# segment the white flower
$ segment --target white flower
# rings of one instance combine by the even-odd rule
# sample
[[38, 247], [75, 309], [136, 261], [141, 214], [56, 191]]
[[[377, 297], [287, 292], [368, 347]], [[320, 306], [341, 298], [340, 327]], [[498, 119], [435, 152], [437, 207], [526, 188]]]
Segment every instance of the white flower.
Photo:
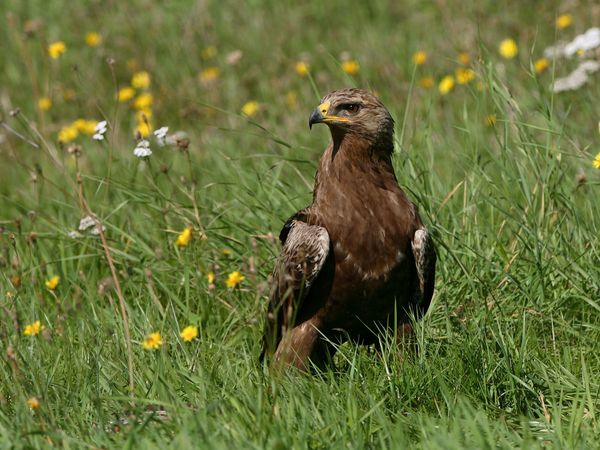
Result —
[[594, 61], [588, 60], [582, 62], [575, 70], [565, 77], [556, 79], [552, 87], [553, 92], [559, 92], [578, 89], [586, 83], [588, 79], [588, 75], [600, 70], [600, 63]]
[[180, 141], [187, 139], [188, 137], [187, 133], [184, 131], [176, 131], [176, 132], [166, 137], [165, 141], [167, 145], [169, 145], [173, 146], [177, 145], [177, 142]]
[[88, 215], [89, 216], [87, 216], [80, 220], [80, 223], [78, 228], [80, 231], [84, 231], [91, 227], [95, 225], [96, 221], [93, 217]]
[[77, 231], [73, 230], [68, 232], [68, 237], [72, 239], [75, 239], [80, 238], [83, 236]]
[[139, 141], [135, 149], [134, 150], [134, 155], [138, 157], [139, 158], [147, 157], [151, 155], [152, 153], [149, 141], [142, 139], [143, 140]]
[[107, 121], [104, 120], [97, 123], [94, 130], [94, 134], [92, 138], [99, 141], [104, 140], [104, 134], [106, 133], [107, 129]]
[[564, 56], [571, 58], [580, 51], [585, 52], [592, 50], [600, 46], [600, 28], [590, 28], [584, 33], [575, 37], [572, 41], [567, 43], [561, 42], [544, 50], [544, 56], [555, 59], [556, 58]]
[[163, 146], [165, 145], [165, 140], [167, 136], [168, 131], [168, 127], [162, 127], [154, 131], [154, 134], [156, 138], [158, 145], [162, 147]]
[[[95, 235], [99, 235], [100, 233], [99, 227], [97, 224], [91, 231], [90, 229], [90, 234]], [[106, 229], [106, 228], [103, 224], [101, 227], [102, 231], [105, 231]]]

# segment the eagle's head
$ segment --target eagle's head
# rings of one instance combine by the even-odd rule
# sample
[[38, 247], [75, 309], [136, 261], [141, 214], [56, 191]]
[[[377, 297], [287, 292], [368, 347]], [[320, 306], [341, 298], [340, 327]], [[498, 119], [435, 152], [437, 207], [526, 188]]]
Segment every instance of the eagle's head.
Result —
[[393, 145], [393, 136], [394, 122], [389, 112], [379, 99], [366, 90], [351, 88], [334, 91], [328, 94], [321, 100], [321, 104], [313, 111], [309, 119], [309, 127], [317, 123], [324, 123], [329, 126], [334, 140], [348, 134], [363, 138], [373, 142], [385, 141]]

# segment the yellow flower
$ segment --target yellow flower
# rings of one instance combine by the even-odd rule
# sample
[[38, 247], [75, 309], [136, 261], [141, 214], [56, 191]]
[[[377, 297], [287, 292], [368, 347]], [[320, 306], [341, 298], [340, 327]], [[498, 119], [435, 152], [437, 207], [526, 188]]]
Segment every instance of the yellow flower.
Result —
[[308, 75], [309, 71], [309, 64], [303, 61], [299, 61], [295, 63], [295, 70], [297, 74], [301, 76], [305, 76]]
[[45, 285], [48, 289], [53, 290], [55, 290], [58, 285], [60, 281], [60, 277], [56, 275], [54, 276], [53, 276], [49, 279], [45, 281]]
[[117, 100], [120, 102], [124, 102], [129, 100], [134, 97], [135, 93], [135, 90], [131, 87], [122, 87], [124, 88], [120, 88], [117, 94]]
[[556, 27], [559, 29], [564, 29], [570, 26], [571, 26], [573, 19], [571, 14], [562, 14], [556, 18]]
[[214, 58], [217, 54], [217, 50], [215, 46], [208, 46], [201, 51], [201, 57], [206, 60]]
[[414, 53], [412, 58], [413, 62], [416, 66], [420, 66], [426, 63], [427, 59], [427, 53], [424, 51], [418, 51]]
[[465, 52], [462, 52], [458, 54], [458, 60], [460, 64], [465, 65], [469, 65], [470, 63], [470, 57], [469, 53]]
[[43, 112], [48, 111], [52, 106], [52, 101], [50, 98], [46, 97], [42, 97], [38, 99], [38, 101], [37, 105], [39, 110]]
[[77, 129], [77, 128], [72, 125], [69, 125], [64, 127], [60, 130], [58, 134], [58, 138], [59, 142], [63, 143], [67, 143], [72, 141], [76, 139], [79, 133]]
[[495, 125], [497, 119], [495, 114], [488, 114], [484, 119], [484, 123], [487, 125], [485, 126], [491, 127]]
[[178, 236], [175, 242], [176, 245], [180, 247], [185, 247], [188, 245], [190, 240], [192, 236], [192, 226], [185, 228]]
[[88, 135], [92, 135], [94, 134], [97, 121], [92, 120], [78, 119], [72, 123], [72, 126], [76, 128], [78, 132], [83, 133]]
[[207, 280], [209, 284], [213, 284], [216, 278], [215, 273], [211, 271], [207, 273]]
[[227, 279], [225, 282], [227, 287], [230, 288], [234, 288], [240, 284], [245, 278], [239, 271], [234, 271], [229, 274]]
[[440, 94], [445, 95], [449, 93], [449, 92], [453, 90], [455, 84], [454, 77], [451, 75], [447, 75], [439, 82], [438, 89], [440, 93]]
[[148, 72], [144, 71], [135, 72], [132, 78], [131, 83], [131, 84], [134, 88], [139, 89], [147, 89], [150, 85], [150, 76]]
[[455, 72], [456, 80], [457, 83], [463, 85], [468, 83], [474, 79], [475, 77], [475, 73], [472, 69], [459, 67], [460, 68], [457, 68]]
[[259, 106], [258, 102], [254, 101], [248, 101], [242, 106], [241, 110], [242, 114], [248, 117], [252, 117], [253, 116], [258, 112]]
[[23, 333], [26, 336], [34, 336], [39, 334], [45, 327], [39, 320], [25, 326]]
[[153, 332], [148, 335], [145, 339], [142, 345], [144, 349], [149, 350], [153, 350], [157, 349], [163, 345], [163, 341], [160, 332]]
[[537, 74], [541, 74], [549, 68], [549, 60], [546, 58], [539, 58], [541, 59], [537, 59], [534, 63], [534, 70]]
[[65, 43], [62, 41], [56, 41], [51, 43], [48, 47], [48, 52], [51, 58], [56, 59], [58, 59], [61, 55], [65, 53], [67, 48], [66, 47]]
[[433, 77], [429, 76], [425, 76], [427, 77], [424, 77], [419, 80], [419, 84], [422, 88], [427, 89], [431, 88], [434, 84], [434, 80]]
[[518, 47], [516, 43], [513, 39], [508, 38], [501, 41], [499, 47], [499, 51], [502, 57], [506, 59], [511, 59], [515, 57], [518, 53]]
[[27, 399], [26, 403], [32, 410], [36, 410], [39, 409], [40, 405], [40, 401], [36, 398], [38, 397], [32, 397], [28, 399]]
[[136, 127], [136, 132], [143, 138], [145, 138], [149, 136], [152, 131], [152, 127], [150, 123], [147, 121], [142, 121], [144, 122], [139, 122]]
[[350, 75], [354, 75], [358, 74], [360, 67], [359, 62], [356, 60], [352, 59], [350, 60], [344, 61], [342, 64], [342, 70], [346, 73]]
[[222, 255], [225, 257], [230, 257], [232, 252], [231, 251], [231, 250], [226, 248], [222, 250]]
[[189, 325], [182, 330], [180, 334], [181, 338], [186, 342], [189, 342], [195, 339], [198, 335], [198, 328], [195, 326]]
[[153, 95], [149, 93], [143, 93], [139, 95], [138, 95], [134, 101], [133, 103], [133, 107], [138, 110], [143, 110], [147, 109], [151, 107], [153, 102]]
[[88, 46], [92, 47], [96, 47], [102, 43], [102, 39], [101, 35], [95, 32], [88, 32], [85, 37], [85, 42]]
[[218, 67], [212, 66], [201, 71], [199, 75], [200, 80], [204, 82], [209, 82], [214, 80], [218, 78], [220, 74], [220, 70]]
[[592, 163], [593, 167], [600, 169], [600, 153], [598, 153], [595, 157], [595, 158]]

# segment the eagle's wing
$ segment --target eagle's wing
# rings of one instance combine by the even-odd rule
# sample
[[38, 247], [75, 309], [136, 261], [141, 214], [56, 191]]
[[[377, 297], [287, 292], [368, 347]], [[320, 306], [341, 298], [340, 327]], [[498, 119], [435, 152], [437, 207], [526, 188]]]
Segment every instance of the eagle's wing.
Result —
[[418, 279], [418, 285], [416, 291], [416, 295], [417, 311], [420, 316], [424, 315], [429, 307], [434, 289], [436, 258], [436, 254], [433, 242], [431, 236], [424, 227], [418, 229], [414, 235], [411, 244], [415, 262]]
[[328, 232], [325, 228], [315, 225], [311, 225], [291, 217], [284, 226], [280, 234], [280, 239], [283, 245], [282, 250], [274, 269], [264, 339], [263, 358], [266, 352], [273, 353], [286, 330], [294, 326], [294, 322], [302, 303], [323, 266], [329, 253], [330, 241]]

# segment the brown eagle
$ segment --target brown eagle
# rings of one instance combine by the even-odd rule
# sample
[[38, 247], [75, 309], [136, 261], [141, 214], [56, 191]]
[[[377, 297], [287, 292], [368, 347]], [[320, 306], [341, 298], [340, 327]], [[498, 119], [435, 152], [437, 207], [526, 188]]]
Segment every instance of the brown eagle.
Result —
[[321, 157], [316, 175], [312, 203], [288, 219], [279, 235], [283, 247], [274, 269], [265, 331], [263, 355], [274, 353], [274, 364], [278, 366], [294, 366], [305, 370], [311, 363], [323, 367], [335, 350], [334, 344], [349, 340], [364, 344], [376, 342], [378, 335], [396, 326], [401, 330], [410, 330], [410, 315], [420, 317], [427, 311], [433, 294], [436, 256], [431, 236], [424, 226], [415, 207], [398, 185], [391, 160], [394, 147], [394, 121], [384, 105], [372, 93], [359, 89], [343, 89], [327, 94], [309, 118], [309, 126], [322, 122], [330, 127], [332, 142]]

